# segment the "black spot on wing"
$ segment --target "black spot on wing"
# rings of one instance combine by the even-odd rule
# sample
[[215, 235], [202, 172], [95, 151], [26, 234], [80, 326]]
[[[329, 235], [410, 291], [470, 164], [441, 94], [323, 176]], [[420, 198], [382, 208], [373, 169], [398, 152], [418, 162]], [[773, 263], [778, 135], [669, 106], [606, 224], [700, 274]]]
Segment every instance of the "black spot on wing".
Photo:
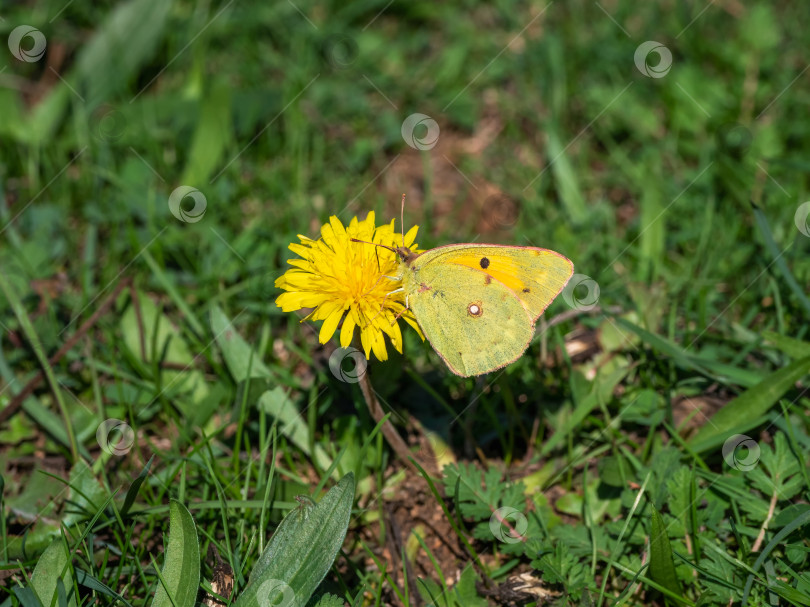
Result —
[[490, 261], [487, 257], [482, 257], [480, 261], [480, 264], [481, 268], [485, 269], [490, 265]]

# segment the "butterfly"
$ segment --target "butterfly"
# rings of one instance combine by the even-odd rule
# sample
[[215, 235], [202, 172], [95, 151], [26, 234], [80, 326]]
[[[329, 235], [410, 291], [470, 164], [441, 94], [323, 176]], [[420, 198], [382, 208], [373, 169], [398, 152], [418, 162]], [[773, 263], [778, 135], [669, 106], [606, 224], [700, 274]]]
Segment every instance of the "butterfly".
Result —
[[548, 306], [560, 293], [573, 275], [573, 262], [557, 252], [537, 247], [468, 243], [445, 245], [419, 253], [411, 252], [404, 244], [392, 249], [399, 257], [399, 273], [392, 279], [402, 280], [402, 286], [391, 293], [404, 291], [406, 308], [411, 310], [424, 335], [453, 373], [465, 377], [485, 374], [501, 368], [517, 360], [527, 349], [534, 335], [536, 321]]

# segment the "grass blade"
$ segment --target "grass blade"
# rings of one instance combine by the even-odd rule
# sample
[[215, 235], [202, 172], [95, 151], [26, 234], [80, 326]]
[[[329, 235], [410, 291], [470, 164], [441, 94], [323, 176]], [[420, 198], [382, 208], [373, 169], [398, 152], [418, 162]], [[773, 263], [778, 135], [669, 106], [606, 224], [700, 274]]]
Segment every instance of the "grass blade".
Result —
[[765, 331], [761, 334], [765, 340], [771, 343], [778, 349], [788, 356], [795, 359], [810, 356], [810, 342], [800, 340], [770, 331]]
[[[784, 539], [792, 533], [810, 522], [810, 511], [806, 511], [779, 531], [761, 552], [753, 566], [754, 571], [757, 571], [763, 564], [770, 554], [773, 549], [781, 545]], [[754, 577], [753, 573], [748, 575], [742, 598], [741, 607], [746, 607], [749, 593], [753, 583]]]
[[138, 476], [133, 482], [127, 492], [120, 513], [122, 519], [125, 518], [136, 498], [141, 486], [147, 477], [153, 461], [155, 457], [154, 453]]
[[25, 336], [34, 351], [51, 388], [61, 412], [72, 456], [74, 462], [79, 461], [79, 449], [67, 407], [63, 397], [61, 388], [46, 355], [41, 341], [21, 301], [1, 272], [0, 274], [0, 291], [5, 293], [7, 299], [19, 322]]
[[709, 420], [687, 444], [695, 452], [702, 452], [722, 444], [731, 434], [741, 432], [756, 427], [758, 419], [762, 416], [800, 379], [810, 370], [810, 357], [804, 357], [772, 373], [759, 383], [728, 403]]
[[553, 126], [549, 124], [547, 136], [547, 143], [552, 171], [560, 197], [572, 222], [576, 224], [583, 223], [587, 218], [588, 213], [583, 195], [573, 168], [569, 159], [565, 154], [566, 150], [562, 146], [559, 135]]
[[752, 206], [756, 222], [765, 243], [766, 248], [773, 258], [772, 264], [775, 264], [783, 276], [789, 288], [804, 308], [808, 316], [810, 316], [810, 301], [788, 267], [783, 254], [779, 249], [775, 242], [766, 218], [759, 207], [752, 202]]

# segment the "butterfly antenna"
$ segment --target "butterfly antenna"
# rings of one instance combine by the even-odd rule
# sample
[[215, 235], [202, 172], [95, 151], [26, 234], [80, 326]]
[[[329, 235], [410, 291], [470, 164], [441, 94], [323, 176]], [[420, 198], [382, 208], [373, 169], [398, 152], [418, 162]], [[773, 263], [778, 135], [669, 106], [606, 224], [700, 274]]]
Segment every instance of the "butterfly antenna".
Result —
[[349, 239], [353, 242], [368, 244], [372, 245], [372, 246], [384, 248], [393, 252], [396, 253], [396, 250], [392, 247], [391, 247], [377, 243], [370, 242], [353, 238]]
[[405, 249], [404, 230], [404, 210], [406, 193], [403, 193], [401, 203], [401, 225], [402, 241], [402, 245]]

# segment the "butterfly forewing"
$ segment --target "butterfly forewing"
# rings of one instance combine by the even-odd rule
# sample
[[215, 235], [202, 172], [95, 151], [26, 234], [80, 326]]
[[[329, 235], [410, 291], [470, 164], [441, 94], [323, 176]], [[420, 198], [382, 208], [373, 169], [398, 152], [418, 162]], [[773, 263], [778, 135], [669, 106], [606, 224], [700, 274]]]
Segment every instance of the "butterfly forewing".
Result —
[[453, 372], [462, 376], [480, 375], [500, 368], [520, 357], [529, 345], [534, 333], [534, 321], [523, 302], [505, 285], [485, 272], [462, 264], [415, 264], [404, 273], [403, 285], [408, 295], [408, 302], [423, 332], [435, 350], [445, 361]]
[[432, 249], [419, 256], [413, 264], [416, 270], [435, 265], [444, 266], [448, 264], [467, 267], [485, 273], [512, 291], [523, 303], [531, 315], [532, 319], [536, 320], [563, 289], [573, 274], [573, 263], [565, 257], [551, 250], [533, 247], [522, 247], [480, 244], [455, 244]]

